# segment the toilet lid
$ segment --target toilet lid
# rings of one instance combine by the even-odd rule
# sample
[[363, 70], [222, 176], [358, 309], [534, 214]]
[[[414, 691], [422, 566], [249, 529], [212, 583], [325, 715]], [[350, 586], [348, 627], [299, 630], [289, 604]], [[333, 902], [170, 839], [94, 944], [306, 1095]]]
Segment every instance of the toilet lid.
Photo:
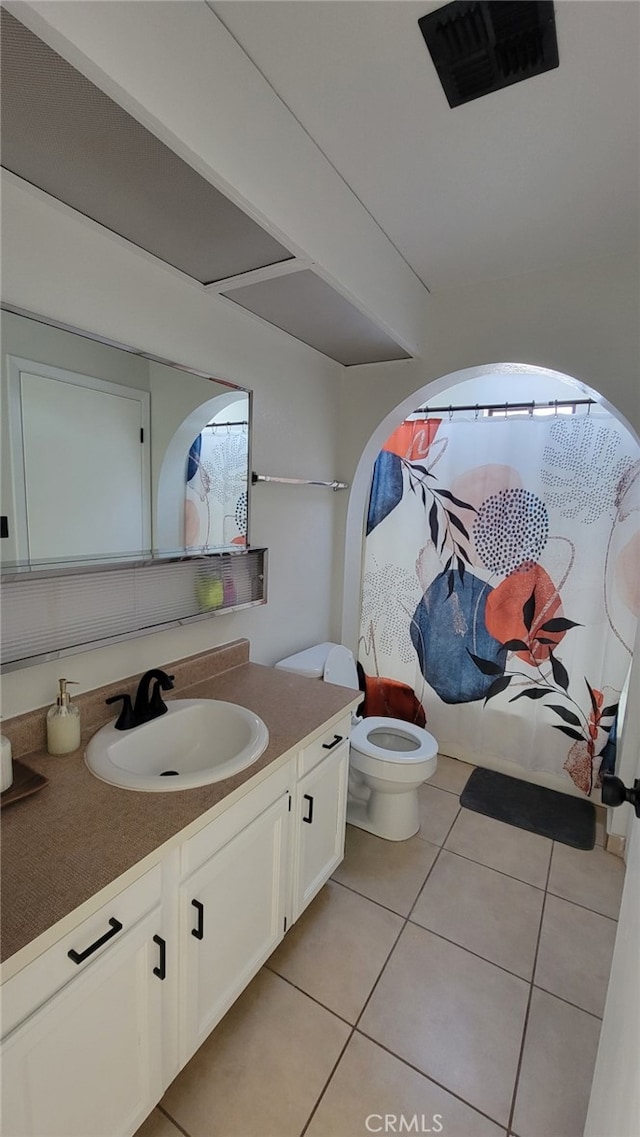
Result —
[[359, 684], [356, 666], [351, 651], [342, 645], [334, 645], [328, 653], [325, 664], [323, 677], [326, 682], [349, 688], [359, 690]]
[[[351, 745], [361, 753], [373, 758], [405, 765], [421, 762], [435, 757], [438, 749], [436, 739], [428, 732], [417, 725], [393, 718], [374, 716], [364, 719], [354, 727], [351, 733]], [[397, 749], [395, 749], [394, 735], [397, 740]]]
[[332, 642], [323, 642], [286, 657], [275, 664], [276, 668], [296, 673], [307, 677], [319, 679], [323, 678], [325, 665], [329, 652], [337, 645]]

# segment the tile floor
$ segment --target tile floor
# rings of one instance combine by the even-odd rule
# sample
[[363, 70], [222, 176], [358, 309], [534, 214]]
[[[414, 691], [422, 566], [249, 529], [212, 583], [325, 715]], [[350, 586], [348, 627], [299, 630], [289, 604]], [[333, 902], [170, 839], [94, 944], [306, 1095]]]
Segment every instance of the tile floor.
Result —
[[580, 852], [459, 808], [458, 796], [472, 767], [441, 757], [435, 777], [421, 789], [421, 831], [407, 843], [391, 844], [348, 826], [345, 861], [208, 1040], [176, 1079], [135, 1137], [365, 1137], [383, 1123], [375, 1115], [391, 1114], [449, 1137], [581, 1137], [606, 991], [624, 871], [623, 862], [604, 851], [602, 824], [594, 851]]

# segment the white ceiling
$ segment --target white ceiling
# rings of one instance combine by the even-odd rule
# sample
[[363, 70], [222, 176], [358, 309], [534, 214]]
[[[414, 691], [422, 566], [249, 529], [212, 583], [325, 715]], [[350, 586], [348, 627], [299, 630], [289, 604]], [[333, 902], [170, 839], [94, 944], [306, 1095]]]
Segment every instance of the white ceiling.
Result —
[[436, 290], [626, 253], [637, 247], [640, 207], [640, 5], [637, 0], [555, 0], [560, 68], [454, 109], [449, 108], [418, 27], [418, 18], [443, 3], [389, 0], [210, 0], [210, 5], [426, 285]]

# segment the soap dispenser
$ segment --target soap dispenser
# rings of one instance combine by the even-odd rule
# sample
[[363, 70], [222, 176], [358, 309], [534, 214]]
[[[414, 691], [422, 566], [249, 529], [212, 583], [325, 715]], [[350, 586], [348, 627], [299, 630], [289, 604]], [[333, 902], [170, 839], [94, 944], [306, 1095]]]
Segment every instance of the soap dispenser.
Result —
[[49, 708], [46, 719], [47, 739], [47, 749], [49, 754], [55, 756], [67, 754], [79, 748], [80, 744], [80, 713], [77, 707], [71, 703], [67, 685], [75, 682], [60, 677], [59, 682], [59, 693], [55, 704]]

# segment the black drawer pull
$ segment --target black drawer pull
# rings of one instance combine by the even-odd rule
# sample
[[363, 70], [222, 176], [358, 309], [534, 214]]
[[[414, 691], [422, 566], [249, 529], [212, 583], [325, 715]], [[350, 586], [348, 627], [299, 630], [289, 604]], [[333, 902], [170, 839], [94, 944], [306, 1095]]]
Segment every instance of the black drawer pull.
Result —
[[197, 940], [203, 940], [204, 936], [204, 905], [200, 902], [194, 899], [191, 903], [196, 910], [198, 915], [198, 922], [196, 928], [192, 929], [191, 933]]
[[166, 979], [166, 941], [158, 935], [153, 935], [153, 942], [159, 946], [159, 962], [158, 966], [153, 968], [153, 974], [161, 980]]
[[312, 795], [305, 794], [302, 799], [309, 803], [308, 813], [307, 816], [303, 817], [303, 822], [311, 824], [313, 820], [313, 813], [314, 799]]
[[68, 956], [75, 964], [80, 964], [94, 952], [121, 931], [123, 926], [118, 920], [114, 918], [109, 919], [110, 930], [81, 953], [77, 952], [74, 948], [68, 951]]
[[323, 749], [330, 750], [334, 749], [339, 743], [343, 741], [343, 736], [336, 734], [332, 742], [323, 744], [322, 747]]

